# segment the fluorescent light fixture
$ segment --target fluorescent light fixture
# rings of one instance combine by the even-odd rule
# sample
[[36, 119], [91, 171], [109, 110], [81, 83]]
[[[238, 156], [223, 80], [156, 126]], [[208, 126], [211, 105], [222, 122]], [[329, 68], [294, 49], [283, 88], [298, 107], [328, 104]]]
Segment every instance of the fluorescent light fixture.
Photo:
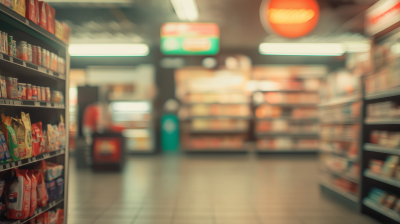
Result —
[[195, 21], [198, 19], [199, 15], [198, 9], [196, 4], [195, 0], [171, 0], [172, 4], [179, 19], [185, 21]]
[[344, 42], [343, 44], [345, 47], [346, 52], [351, 53], [362, 52], [366, 52], [370, 51], [371, 47], [371, 45], [367, 42]]
[[116, 112], [149, 112], [150, 110], [150, 106], [149, 102], [112, 102], [110, 105], [111, 109]]
[[313, 56], [338, 56], [342, 55], [345, 51], [343, 44], [339, 43], [262, 43], [259, 47], [259, 53], [267, 55], [301, 55], [308, 56], [306, 55]]
[[69, 47], [69, 52], [70, 56], [147, 56], [149, 52], [149, 47], [145, 44], [71, 44]]

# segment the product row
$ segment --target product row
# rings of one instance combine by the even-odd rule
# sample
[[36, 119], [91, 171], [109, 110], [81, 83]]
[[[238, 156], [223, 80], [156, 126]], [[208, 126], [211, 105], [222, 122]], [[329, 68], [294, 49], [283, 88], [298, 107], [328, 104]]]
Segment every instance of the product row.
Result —
[[356, 178], [359, 176], [360, 172], [360, 166], [358, 162], [353, 162], [348, 160], [348, 159], [342, 157], [326, 154], [321, 154], [320, 157], [321, 157], [320, 161], [322, 170], [328, 170], [343, 174], [351, 177]]
[[319, 95], [316, 93], [304, 93], [300, 92], [294, 93], [271, 92], [266, 92], [268, 93], [264, 93], [264, 99], [266, 103], [273, 104], [318, 104], [319, 102]]
[[65, 23], [55, 20], [55, 16], [56, 10], [50, 6], [50, 5], [43, 1], [33, 0], [22, 0], [18, 1], [14, 0], [0, 0], [0, 4], [1, 3], [17, 12], [19, 14], [23, 16], [36, 24], [37, 24], [52, 34], [55, 34], [56, 37], [65, 42], [68, 43], [69, 39], [70, 31], [70, 27]]
[[184, 144], [189, 149], [197, 150], [216, 149], [216, 150], [221, 149], [239, 149], [243, 148], [243, 145], [244, 141], [242, 137], [222, 136], [220, 137], [192, 137], [188, 139], [185, 139]]
[[399, 64], [393, 64], [392, 63], [391, 68], [385, 68], [372, 75], [367, 76], [365, 79], [365, 90], [366, 94], [370, 94], [383, 91], [389, 90], [398, 87], [400, 84], [400, 77], [397, 72], [399, 68]]
[[367, 105], [367, 117], [370, 118], [399, 118], [400, 116], [400, 107], [396, 102], [388, 101], [384, 101], [386, 102], [382, 102], [370, 104]]
[[249, 102], [248, 97], [246, 96], [242, 93], [192, 93], [185, 96], [185, 103], [245, 103]]
[[284, 138], [280, 137], [282, 138], [261, 139], [257, 140], [257, 149], [262, 150], [315, 150], [318, 148], [319, 140], [317, 139], [302, 139]]
[[31, 125], [30, 116], [21, 111], [21, 118], [13, 118], [9, 116], [1, 115], [1, 125], [0, 138], [1, 142], [0, 147], [0, 163], [6, 163], [36, 156], [46, 152], [50, 152], [62, 149], [65, 149], [66, 140], [65, 137], [65, 126], [63, 122], [60, 122], [59, 125], [55, 125], [47, 124], [47, 130], [42, 130], [42, 122], [38, 122]]
[[319, 117], [321, 121], [326, 122], [330, 122], [343, 121], [355, 119], [360, 117], [361, 106], [361, 102], [352, 102], [354, 103], [349, 103], [341, 105], [330, 107], [324, 107], [320, 109], [320, 112]]
[[301, 124], [295, 123], [285, 120], [275, 119], [277, 120], [265, 121], [257, 121], [256, 123], [255, 130], [260, 133], [264, 132], [295, 133], [302, 134], [315, 133], [317, 134], [319, 127], [319, 125], [314, 123], [305, 123]]
[[249, 122], [245, 120], [224, 119], [193, 119], [191, 125], [192, 130], [208, 130], [212, 131], [225, 130], [232, 131], [239, 130], [247, 130], [248, 128]]
[[0, 80], [1, 84], [0, 87], [1, 91], [0, 92], [0, 97], [3, 98], [17, 99], [49, 102], [58, 103], [64, 103], [64, 97], [61, 91], [54, 90], [50, 92], [50, 87], [42, 87], [24, 83], [19, 83], [17, 78], [8, 77], [0, 76]]
[[335, 187], [340, 189], [344, 191], [352, 194], [357, 196], [359, 191], [358, 188], [358, 184], [346, 179], [333, 174], [328, 173], [324, 173], [321, 177], [323, 182], [329, 185], [333, 185]]
[[359, 134], [360, 127], [358, 124], [346, 125], [339, 124], [337, 125], [321, 125], [320, 134], [321, 137], [324, 137], [329, 139], [331, 137], [336, 138], [334, 137], [350, 139], [354, 139], [358, 138]]
[[399, 217], [400, 219], [400, 198], [398, 195], [376, 188], [372, 188], [368, 195], [368, 200], [377, 205], [382, 206], [382, 207], [393, 211], [399, 215], [398, 219]]
[[265, 105], [261, 105], [255, 110], [255, 114], [258, 119], [267, 118], [281, 118], [302, 119], [313, 119], [318, 117], [318, 111], [316, 107], [300, 107], [287, 109], [277, 106]]
[[320, 98], [323, 103], [327, 102], [331, 102], [337, 99], [342, 99], [340, 98], [355, 96], [360, 95], [361, 90], [360, 79], [360, 75], [352, 73], [346, 70], [339, 70], [331, 74], [326, 78], [324, 83], [320, 89]]
[[[238, 116], [236, 117], [245, 116], [250, 116], [251, 112], [249, 106], [247, 105], [241, 104], [235, 105], [225, 104], [227, 105], [219, 104], [211, 105], [201, 104], [197, 104], [199, 105], [194, 105], [183, 108], [180, 110], [186, 110], [187, 114], [187, 116]], [[185, 111], [182, 111], [181, 114], [185, 113]]]
[[391, 178], [393, 177], [398, 180], [400, 181], [400, 165], [399, 156], [396, 156], [392, 155], [387, 157], [385, 161], [376, 159], [371, 159], [369, 164], [369, 168], [373, 173], [381, 175], [387, 177]]
[[1, 35], [0, 36], [0, 45], [1, 53], [3, 53], [11, 56], [46, 68], [64, 75], [66, 70], [65, 65], [65, 59], [58, 56], [54, 53], [52, 53], [45, 49], [40, 47], [41, 46], [36, 46], [29, 44], [25, 41], [18, 41], [13, 40], [13, 36], [10, 36], [6, 33], [0, 31]]
[[389, 148], [400, 148], [400, 132], [393, 132], [385, 131], [373, 130], [375, 131], [371, 131], [370, 138], [370, 143], [380, 145]]
[[359, 153], [358, 147], [358, 143], [356, 142], [347, 142], [333, 141], [329, 141], [321, 140], [320, 150], [323, 152], [330, 153], [347, 157], [348, 158], [358, 158], [358, 151]]
[[[33, 169], [20, 169], [16, 168], [11, 170], [5, 171], [0, 180], [0, 194], [1, 198], [0, 200], [1, 208], [0, 215], [12, 220], [19, 219], [26, 219], [34, 215], [37, 208], [46, 206], [47, 204], [56, 200], [64, 194], [64, 180], [61, 176], [63, 172], [64, 166], [44, 161], [39, 163], [37, 168]], [[33, 220], [31, 223], [35, 223]]]

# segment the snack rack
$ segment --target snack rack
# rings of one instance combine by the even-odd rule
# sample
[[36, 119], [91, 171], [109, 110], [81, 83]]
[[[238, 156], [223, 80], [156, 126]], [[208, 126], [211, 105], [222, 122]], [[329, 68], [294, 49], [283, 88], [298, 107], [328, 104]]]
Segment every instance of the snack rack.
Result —
[[44, 160], [60, 164], [64, 166], [64, 171], [61, 177], [64, 177], [64, 195], [46, 205], [47, 206], [37, 208], [33, 216], [23, 220], [4, 220], [4, 217], [0, 220], [15, 224], [28, 223], [31, 219], [44, 212], [50, 209], [64, 208], [64, 223], [67, 223], [67, 219], [68, 178], [68, 173], [69, 123], [68, 109], [69, 95], [69, 64], [68, 45], [46, 30], [4, 5], [0, 4], [0, 30], [8, 33], [13, 36], [15, 40], [22, 41], [26, 41], [45, 48], [57, 53], [60, 56], [66, 59], [66, 70], [65, 75], [50, 70], [32, 63], [0, 53], [0, 71], [2, 76], [18, 78], [20, 82], [31, 83], [35, 85], [44, 85], [49, 87], [53, 90], [61, 91], [65, 99], [65, 104], [26, 100], [4, 99], [0, 99], [0, 113], [4, 113], [9, 116], [17, 116], [23, 111], [30, 114], [31, 124], [40, 121], [44, 124], [55, 124], [61, 121], [61, 114], [65, 124], [65, 149], [42, 154], [35, 157], [28, 158], [0, 165], [0, 174], [4, 171], [19, 167], [22, 168], [33, 168], [37, 166], [40, 161]]

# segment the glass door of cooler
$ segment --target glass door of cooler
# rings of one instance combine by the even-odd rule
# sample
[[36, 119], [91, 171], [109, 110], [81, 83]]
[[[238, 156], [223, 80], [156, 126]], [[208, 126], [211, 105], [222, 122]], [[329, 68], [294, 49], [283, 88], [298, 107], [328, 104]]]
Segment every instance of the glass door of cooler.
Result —
[[153, 126], [152, 105], [151, 101], [116, 101], [110, 103], [109, 106], [110, 113], [111, 115], [112, 125], [118, 127], [122, 129], [122, 134], [125, 138], [125, 146], [127, 152], [154, 152], [154, 133]]

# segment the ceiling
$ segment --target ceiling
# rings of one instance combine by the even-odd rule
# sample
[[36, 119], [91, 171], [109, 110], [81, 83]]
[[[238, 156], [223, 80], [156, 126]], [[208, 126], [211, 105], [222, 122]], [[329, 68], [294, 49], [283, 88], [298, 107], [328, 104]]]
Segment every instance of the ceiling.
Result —
[[[158, 47], [160, 40], [160, 26], [166, 22], [178, 22], [179, 20], [175, 13], [170, 0], [126, 0], [121, 0], [122, 4], [108, 4], [101, 0], [101, 3], [93, 3], [94, 0], [87, 1], [83, 3], [54, 3], [53, 5], [56, 9], [56, 19], [63, 21], [67, 21], [73, 29], [73, 40], [106, 39], [116, 41], [144, 42], [153, 47]], [[275, 35], [265, 32], [260, 22], [259, 11], [262, 0], [196, 0], [199, 12], [199, 22], [214, 22], [220, 26], [221, 36], [221, 48], [230, 49], [257, 47], [264, 39]], [[309, 36], [326, 37], [340, 35], [350, 32], [357, 33], [363, 33], [364, 27], [363, 12], [378, 0], [319, 0], [321, 11], [321, 18], [316, 28]], [[59, 2], [68, 0], [55, 0]], [[128, 5], [126, 1], [132, 1]]]

